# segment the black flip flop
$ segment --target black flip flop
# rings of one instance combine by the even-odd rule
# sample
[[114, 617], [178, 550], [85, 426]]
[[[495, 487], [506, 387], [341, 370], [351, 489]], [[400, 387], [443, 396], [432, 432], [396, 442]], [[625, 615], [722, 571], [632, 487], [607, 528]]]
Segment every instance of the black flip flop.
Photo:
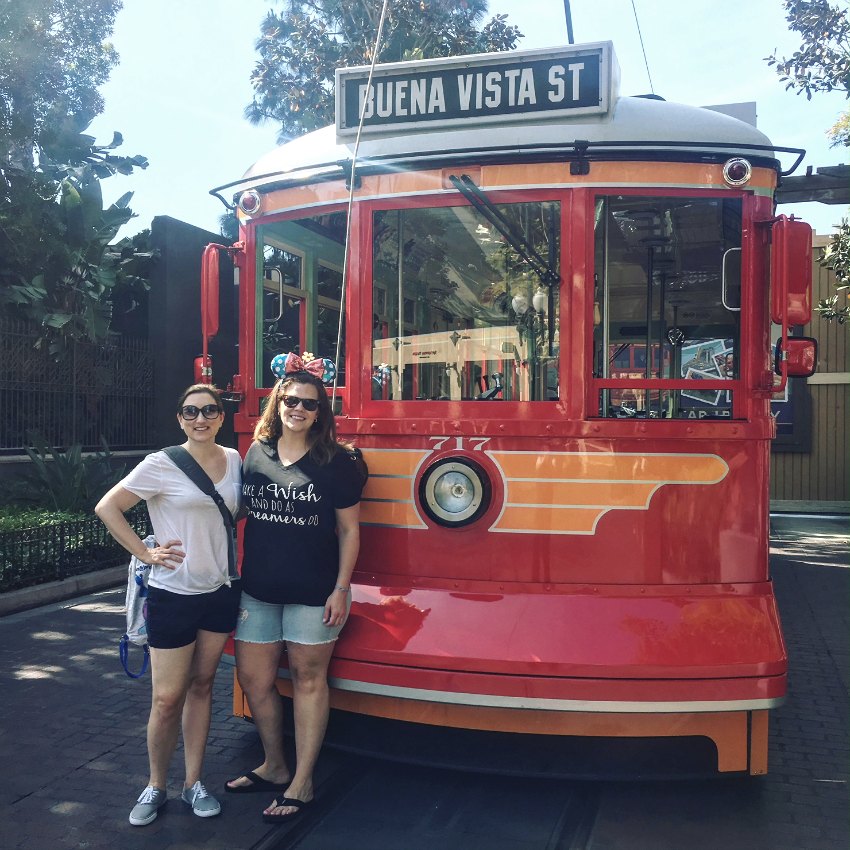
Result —
[[275, 808], [287, 806], [296, 808], [296, 811], [289, 814], [263, 814], [263, 821], [267, 823], [279, 823], [291, 820], [300, 815], [313, 801], [304, 802], [293, 798], [283, 797], [279, 802], [276, 800], [269, 806]]
[[239, 794], [265, 792], [276, 792], [285, 790], [290, 783], [289, 782], [279, 783], [274, 783], [259, 776], [254, 771], [247, 771], [231, 781], [244, 777], [251, 781], [251, 785], [246, 785], [233, 787], [225, 783], [225, 789], [226, 793]]

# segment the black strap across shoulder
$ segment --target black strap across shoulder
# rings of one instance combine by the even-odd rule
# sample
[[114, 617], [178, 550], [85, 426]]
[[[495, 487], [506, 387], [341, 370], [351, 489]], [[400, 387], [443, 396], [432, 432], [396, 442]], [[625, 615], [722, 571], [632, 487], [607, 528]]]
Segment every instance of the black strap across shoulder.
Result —
[[[231, 541], [235, 534], [235, 524], [233, 518], [222, 497], [209, 476], [185, 448], [181, 446], [170, 446], [162, 450], [188, 478], [205, 494], [212, 498], [221, 514]], [[228, 545], [228, 574], [231, 579], [238, 578], [235, 562], [235, 545]]]

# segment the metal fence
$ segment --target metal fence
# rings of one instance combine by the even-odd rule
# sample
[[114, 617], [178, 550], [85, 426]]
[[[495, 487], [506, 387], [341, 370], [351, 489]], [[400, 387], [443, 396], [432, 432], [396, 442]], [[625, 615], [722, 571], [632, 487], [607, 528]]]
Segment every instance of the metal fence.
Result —
[[[129, 563], [130, 556], [111, 536], [98, 518], [94, 516], [80, 520], [11, 531], [0, 532], [0, 593]], [[151, 532], [147, 511], [143, 504], [126, 513], [127, 519], [142, 538]]]
[[101, 346], [88, 343], [74, 343], [58, 363], [49, 352], [34, 348], [35, 331], [28, 323], [0, 316], [0, 453], [7, 455], [23, 454], [28, 442], [27, 431], [37, 431], [51, 446], [64, 447], [79, 444], [86, 450], [100, 449], [102, 437], [112, 450], [152, 448], [153, 357], [146, 339], [119, 338], [115, 343]]

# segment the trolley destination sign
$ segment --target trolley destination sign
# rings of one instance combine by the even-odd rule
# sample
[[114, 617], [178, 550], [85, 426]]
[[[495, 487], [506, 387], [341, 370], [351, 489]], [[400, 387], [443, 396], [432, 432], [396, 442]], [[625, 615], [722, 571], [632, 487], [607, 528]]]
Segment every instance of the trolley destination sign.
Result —
[[356, 134], [362, 112], [364, 134], [408, 129], [449, 127], [471, 120], [478, 122], [534, 119], [572, 114], [601, 114], [608, 111], [615, 78], [613, 48], [610, 42], [522, 52], [454, 57], [443, 59], [376, 65], [370, 86], [368, 65], [336, 70], [336, 114], [337, 134], [342, 137]]

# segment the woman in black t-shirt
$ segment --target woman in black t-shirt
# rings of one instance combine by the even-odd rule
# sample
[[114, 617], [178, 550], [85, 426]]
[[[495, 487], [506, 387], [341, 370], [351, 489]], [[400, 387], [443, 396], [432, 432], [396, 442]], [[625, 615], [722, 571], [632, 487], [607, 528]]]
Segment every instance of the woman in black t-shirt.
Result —
[[[264, 810], [264, 821], [276, 822], [296, 816], [313, 798], [313, 770], [324, 736], [329, 711], [327, 672], [335, 641], [347, 617], [350, 605], [350, 581], [359, 549], [359, 502], [365, 478], [365, 465], [357, 450], [337, 443], [334, 417], [321, 379], [306, 371], [299, 357], [289, 354], [279, 368], [284, 374], [272, 390], [243, 465], [243, 505], [247, 510], [242, 568], [243, 592], [235, 640], [237, 672], [265, 751], [265, 763], [227, 783], [226, 790], [232, 793], [277, 791], [276, 799]], [[292, 680], [297, 764], [292, 776], [283, 757], [282, 706], [274, 683], [285, 643]]]

